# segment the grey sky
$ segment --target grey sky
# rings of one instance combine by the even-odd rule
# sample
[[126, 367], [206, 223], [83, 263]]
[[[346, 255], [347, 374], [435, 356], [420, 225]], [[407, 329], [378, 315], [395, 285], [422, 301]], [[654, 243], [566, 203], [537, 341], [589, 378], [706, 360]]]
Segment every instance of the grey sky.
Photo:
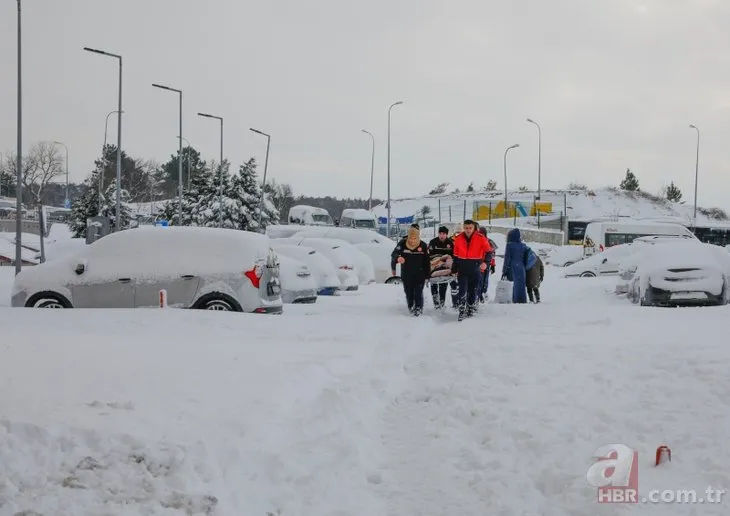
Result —
[[[628, 166], [637, 173], [643, 188], [653, 193], [673, 179], [692, 203], [694, 182], [695, 132], [687, 127], [694, 122], [701, 130], [699, 204], [730, 207], [728, 170], [730, 50], [730, 3], [726, 0], [372, 0], [258, 0], [24, 0], [24, 148], [41, 139], [64, 141], [69, 147], [72, 180], [83, 180], [101, 149], [106, 114], [116, 108], [117, 62], [81, 51], [87, 45], [124, 55], [124, 149], [133, 156], [164, 161], [177, 150], [177, 96], [151, 87], [153, 81], [184, 89], [184, 136], [209, 159], [218, 158], [218, 122], [197, 117], [198, 110], [225, 117], [225, 154], [236, 166], [253, 154], [263, 163], [266, 139], [247, 131], [252, 126], [273, 134], [268, 176], [308, 194], [367, 197], [369, 188], [370, 138], [359, 130], [365, 127], [376, 135], [375, 196], [385, 197], [387, 108], [395, 100], [405, 101], [392, 112], [392, 196], [420, 195], [442, 180], [460, 187], [494, 178], [502, 188], [502, 156], [507, 145], [521, 143], [509, 156], [510, 187], [537, 185], [537, 131], [524, 118], [533, 117], [543, 128], [543, 188], [562, 187], [575, 180], [595, 187], [618, 183]], [[0, 3], [0, 152], [15, 148], [15, 0]], [[108, 137], [115, 142], [117, 129], [111, 118]]]

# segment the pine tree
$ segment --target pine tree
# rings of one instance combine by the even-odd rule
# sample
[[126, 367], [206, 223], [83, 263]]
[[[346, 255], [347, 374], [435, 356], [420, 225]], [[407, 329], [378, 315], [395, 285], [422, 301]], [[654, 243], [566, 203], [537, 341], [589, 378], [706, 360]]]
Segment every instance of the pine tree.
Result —
[[630, 191], [634, 192], [639, 190], [639, 182], [637, 178], [630, 169], [627, 168], [625, 178], [621, 181], [620, 185], [620, 189], [626, 191]]
[[98, 215], [99, 211], [98, 174], [92, 174], [84, 183], [84, 193], [73, 202], [71, 212], [69, 223], [69, 227], [74, 238], [86, 238], [87, 234], [87, 220]]
[[[116, 182], [112, 182], [105, 192], [101, 210], [101, 215], [110, 219], [110, 224], [112, 231], [115, 231], [117, 226], [116, 199]], [[132, 210], [129, 203], [130, 197], [128, 190], [122, 189], [120, 193], [120, 229], [129, 229], [132, 218]]]
[[670, 201], [675, 202], [679, 202], [682, 197], [682, 192], [672, 181], [669, 186], [666, 190], [666, 198]]
[[[280, 213], [271, 198], [270, 192], [265, 195], [262, 204], [261, 189], [256, 170], [257, 164], [255, 159], [251, 158], [239, 168], [239, 173], [233, 180], [231, 185], [232, 191], [230, 197], [240, 203], [240, 212], [237, 224], [239, 229], [254, 231], [265, 228], [269, 224], [278, 222]], [[259, 229], [259, 211], [261, 211], [260, 219], [261, 225]]]

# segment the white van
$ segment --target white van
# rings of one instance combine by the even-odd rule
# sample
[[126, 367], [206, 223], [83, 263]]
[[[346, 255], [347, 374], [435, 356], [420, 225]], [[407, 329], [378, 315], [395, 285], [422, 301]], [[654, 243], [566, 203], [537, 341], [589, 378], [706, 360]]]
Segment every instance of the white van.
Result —
[[329, 213], [325, 209], [306, 205], [298, 205], [291, 208], [290, 207], [288, 219], [289, 224], [325, 226], [334, 226], [333, 220]]
[[590, 222], [586, 228], [583, 243], [584, 255], [591, 255], [604, 249], [617, 245], [631, 243], [637, 238], [651, 236], [672, 236], [697, 240], [693, 233], [682, 224], [641, 221], [622, 221], [618, 222], [604, 221]]
[[340, 228], [341, 227], [362, 228], [376, 230], [377, 228], [377, 217], [370, 211], [363, 209], [344, 209], [342, 212], [339, 223]]

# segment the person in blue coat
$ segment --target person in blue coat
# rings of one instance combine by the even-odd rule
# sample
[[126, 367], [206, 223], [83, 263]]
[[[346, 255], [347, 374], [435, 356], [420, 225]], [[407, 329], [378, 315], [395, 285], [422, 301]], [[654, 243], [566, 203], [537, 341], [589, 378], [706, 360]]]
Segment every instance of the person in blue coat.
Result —
[[526, 276], [526, 268], [529, 252], [529, 248], [521, 240], [520, 230], [516, 228], [509, 231], [507, 235], [507, 243], [505, 249], [502, 279], [507, 279], [513, 282], [513, 290], [512, 303], [527, 303]]

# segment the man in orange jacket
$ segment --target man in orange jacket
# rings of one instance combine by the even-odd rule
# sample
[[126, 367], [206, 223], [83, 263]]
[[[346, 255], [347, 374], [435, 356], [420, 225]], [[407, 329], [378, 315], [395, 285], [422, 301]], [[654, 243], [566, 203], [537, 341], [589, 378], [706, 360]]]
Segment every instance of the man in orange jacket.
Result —
[[459, 321], [471, 316], [476, 312], [478, 291], [480, 284], [480, 277], [487, 269], [486, 254], [493, 251], [488, 239], [476, 230], [476, 223], [472, 220], [465, 220], [463, 224], [463, 232], [454, 238], [454, 260], [451, 272], [457, 274], [458, 279], [459, 303]]

